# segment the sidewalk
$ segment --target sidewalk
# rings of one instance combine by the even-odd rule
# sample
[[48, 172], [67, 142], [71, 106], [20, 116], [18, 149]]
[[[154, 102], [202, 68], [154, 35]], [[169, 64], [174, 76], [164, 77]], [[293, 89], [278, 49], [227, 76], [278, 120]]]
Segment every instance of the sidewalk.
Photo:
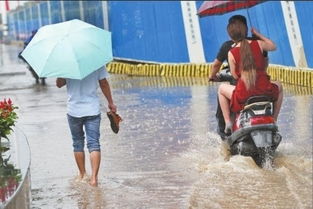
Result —
[[[13, 104], [17, 106], [18, 120], [16, 126], [23, 131], [27, 138], [31, 152], [31, 172], [32, 208], [50, 208], [44, 205], [54, 205], [59, 196], [59, 192], [67, 195], [69, 182], [76, 174], [76, 170], [72, 154], [70, 133], [67, 126], [66, 113], [66, 88], [59, 89], [54, 86], [55, 79], [47, 80], [47, 85], [43, 86], [39, 84], [35, 84], [35, 80], [24, 63], [17, 58], [18, 52], [22, 49], [15, 45], [7, 45], [9, 46], [0, 45], [0, 54], [2, 59], [0, 61], [0, 98], [11, 98]], [[71, 206], [62, 208], [73, 208], [76, 202], [70, 201], [65, 202]], [[53, 199], [53, 203], [49, 204], [49, 199]]]
[[18, 53], [23, 49], [18, 45], [8, 45], [0, 44], [0, 76], [13, 75], [20, 75], [25, 74], [25, 66], [26, 66], [23, 62], [23, 61], [18, 58]]
[[28, 69], [27, 64], [22, 61], [22, 60], [18, 58], [18, 54], [22, 49], [22, 47], [18, 45], [8, 45], [0, 44], [0, 91], [14, 90], [21, 89], [30, 88], [34, 87], [35, 81]]

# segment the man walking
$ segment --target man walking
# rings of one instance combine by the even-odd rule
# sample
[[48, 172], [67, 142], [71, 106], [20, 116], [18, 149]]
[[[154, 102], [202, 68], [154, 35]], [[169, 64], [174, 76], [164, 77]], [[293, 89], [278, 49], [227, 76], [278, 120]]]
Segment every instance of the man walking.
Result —
[[100, 102], [97, 94], [97, 90], [99, 86], [108, 103], [108, 107], [112, 112], [116, 112], [117, 108], [113, 102], [110, 86], [107, 80], [108, 74], [106, 68], [103, 67], [90, 74], [82, 80], [58, 78], [56, 80], [56, 86], [60, 88], [66, 85], [68, 97], [67, 106], [67, 115], [69, 127], [72, 135], [74, 156], [79, 170], [79, 180], [84, 181], [88, 179], [85, 166], [85, 152], [84, 154], [85, 138], [86, 138], [87, 147], [90, 154], [90, 159], [92, 172], [91, 177], [89, 182], [91, 186], [98, 186], [98, 172], [101, 159], [99, 137], [100, 139], [100, 122], [101, 118], [100, 109]]

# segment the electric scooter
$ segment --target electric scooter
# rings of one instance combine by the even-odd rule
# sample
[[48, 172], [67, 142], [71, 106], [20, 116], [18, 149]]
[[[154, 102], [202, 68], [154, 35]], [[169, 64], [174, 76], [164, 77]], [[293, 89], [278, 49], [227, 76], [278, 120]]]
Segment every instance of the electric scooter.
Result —
[[[231, 135], [227, 136], [224, 134], [220, 134], [222, 140], [228, 144], [232, 155], [238, 155], [251, 156], [257, 164], [261, 167], [267, 162], [272, 162], [275, 151], [280, 143], [282, 138], [279, 132], [273, 116], [273, 101], [265, 95], [251, 96], [246, 102], [243, 109], [238, 113], [233, 113], [235, 118], [232, 129]], [[218, 81], [227, 81], [231, 82], [233, 78], [228, 68], [224, 69], [217, 75]]]

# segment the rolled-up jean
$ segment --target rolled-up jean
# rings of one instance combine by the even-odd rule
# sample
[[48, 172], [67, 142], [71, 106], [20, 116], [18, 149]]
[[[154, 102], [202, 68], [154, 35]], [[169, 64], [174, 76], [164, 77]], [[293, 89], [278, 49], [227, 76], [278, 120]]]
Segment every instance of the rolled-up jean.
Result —
[[73, 142], [73, 146], [74, 152], [84, 152], [85, 138], [85, 131], [86, 133], [86, 137], [87, 147], [89, 152], [98, 151], [100, 151], [100, 145], [99, 141], [100, 135], [100, 128], [101, 114], [93, 116], [78, 117], [74, 117], [67, 114], [68, 121], [72, 137]]

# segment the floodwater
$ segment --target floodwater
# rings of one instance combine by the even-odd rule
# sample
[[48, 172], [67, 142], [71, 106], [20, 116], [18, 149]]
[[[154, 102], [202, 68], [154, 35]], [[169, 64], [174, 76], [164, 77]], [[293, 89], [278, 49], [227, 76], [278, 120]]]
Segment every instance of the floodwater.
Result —
[[[0, 98], [10, 97], [19, 108], [18, 112], [19, 116], [18, 127], [22, 129], [28, 138], [31, 151], [32, 209], [65, 208], [69, 209], [118, 208], [176, 209], [187, 208], [217, 208], [225, 209], [242, 208], [309, 209], [313, 208], [312, 198], [313, 192], [312, 143], [313, 135], [312, 130], [313, 94], [311, 89], [285, 85], [285, 97], [278, 124], [283, 139], [277, 150], [273, 165], [262, 169], [256, 166], [251, 158], [240, 156], [229, 156], [216, 133], [216, 123], [215, 118], [217, 83], [208, 84], [205, 78], [132, 77], [124, 75], [111, 75], [110, 82], [115, 102], [118, 107], [118, 112], [123, 118], [119, 133], [115, 134], [110, 130], [109, 121], [102, 113], [101, 137], [102, 159], [99, 175], [99, 188], [93, 188], [85, 184], [75, 182], [77, 171], [72, 153], [70, 133], [68, 129], [66, 117], [66, 89], [56, 89], [54, 79], [47, 79], [47, 86], [35, 85], [30, 73], [11, 54], [17, 47], [6, 47], [3, 54], [6, 58], [0, 72], [9, 65], [17, 67], [13, 70], [25, 71], [27, 75], [0, 76]], [[102, 102], [103, 114], [106, 110], [106, 102], [103, 98]], [[88, 155], [86, 161], [88, 171], [90, 171]]]

